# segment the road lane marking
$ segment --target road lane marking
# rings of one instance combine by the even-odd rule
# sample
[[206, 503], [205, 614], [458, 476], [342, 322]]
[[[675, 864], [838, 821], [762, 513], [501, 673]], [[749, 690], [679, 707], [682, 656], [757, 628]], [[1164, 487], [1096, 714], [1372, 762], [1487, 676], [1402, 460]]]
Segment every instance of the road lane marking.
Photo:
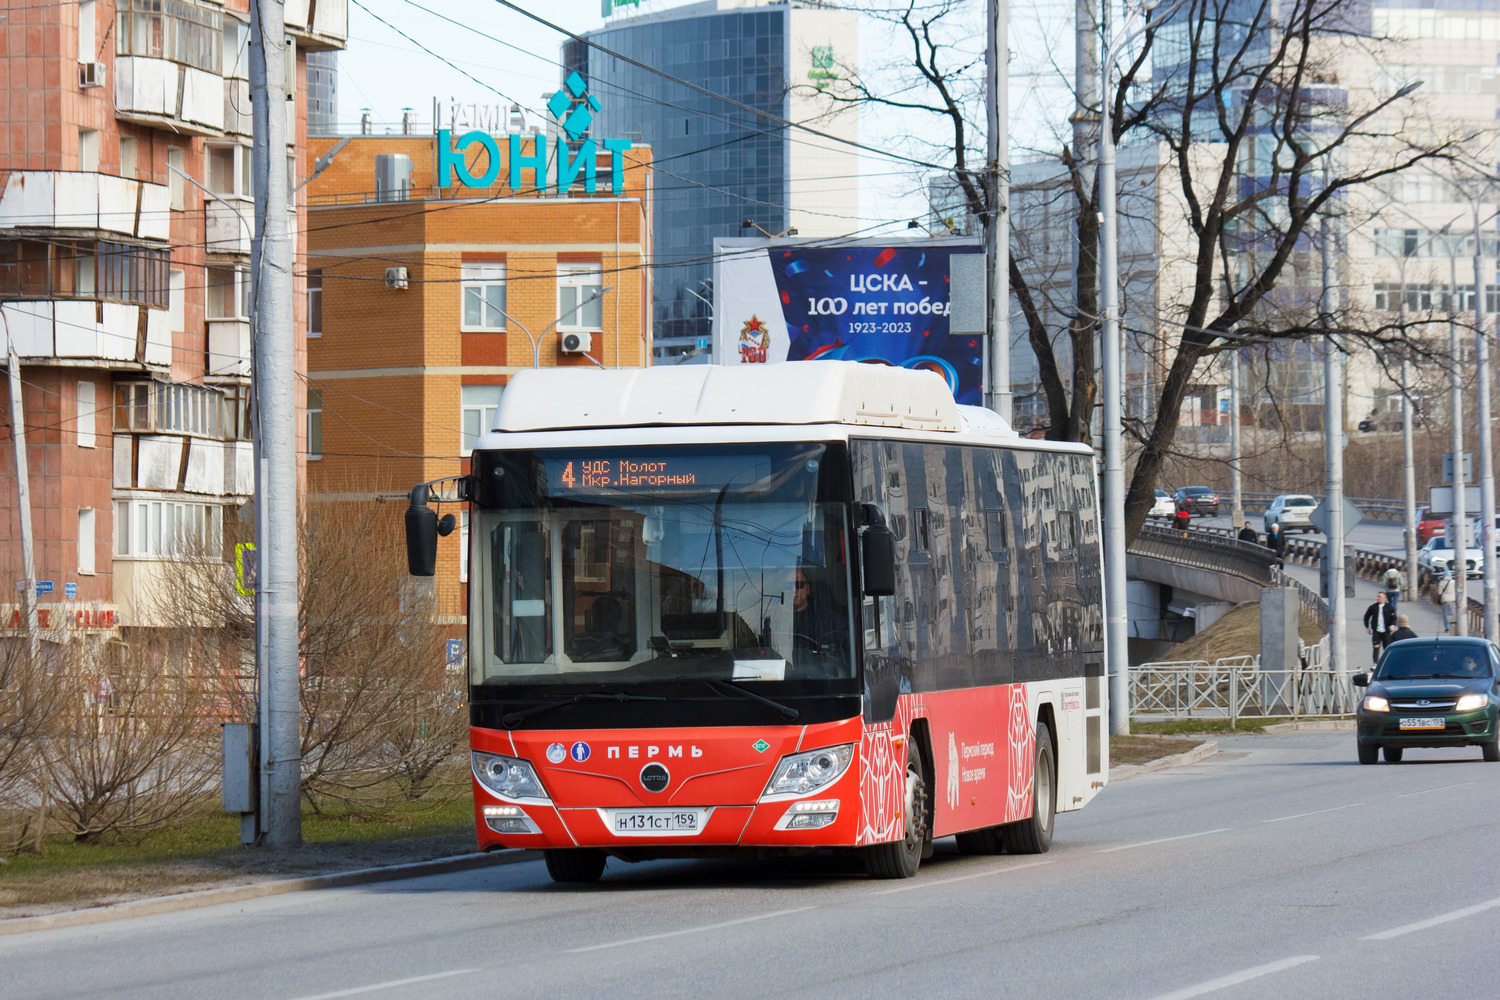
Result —
[[1200, 832], [1164, 838], [1101, 849], [1098, 853], [1107, 853], [1171, 842], [1194, 838], [1227, 831], [1233, 828], [1218, 828]]
[[1488, 901], [1421, 921], [1363, 937], [1361, 940], [1386, 940], [1426, 929], [1492, 909], [1500, 906], [1500, 897]]
[[874, 895], [884, 895], [943, 885], [978, 878], [1005, 873], [1052, 863], [1058, 859], [1050, 858], [998, 868], [988, 869], [984, 871], [935, 880], [918, 882], [872, 893]]
[[780, 911], [695, 927], [649, 935], [623, 940], [571, 949], [563, 952], [567, 954], [577, 954], [630, 945], [685, 935], [710, 931], [807, 911], [816, 908], [812, 905], [798, 908]]
[[329, 1000], [419, 983], [432, 981], [482, 971], [478, 969], [459, 969], [445, 972], [401, 979], [298, 998], [298, 1000]]
[[1319, 956], [1313, 955], [1304, 955], [1289, 958], [1248, 969], [1158, 996], [1153, 1000], [1188, 1000], [1232, 986], [1237, 985], [1309, 962], [1318, 960]]
[[1363, 802], [1357, 802], [1315, 811], [1295, 814], [1260, 821], [1267, 824], [1279, 822], [1323, 814], [1363, 805]]
[[1427, 794], [1438, 791], [1467, 786], [1475, 782], [1462, 782], [1454, 784], [1442, 786], [1438, 786], [1396, 796], [1397, 797], [1409, 797]]

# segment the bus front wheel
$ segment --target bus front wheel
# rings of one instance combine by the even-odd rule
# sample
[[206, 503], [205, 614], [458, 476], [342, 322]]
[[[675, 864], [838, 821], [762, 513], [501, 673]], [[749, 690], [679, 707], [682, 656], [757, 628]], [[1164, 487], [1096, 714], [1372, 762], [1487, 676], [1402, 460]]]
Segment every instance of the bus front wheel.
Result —
[[547, 849], [543, 851], [545, 865], [551, 878], [557, 883], [595, 883], [601, 878], [606, 864], [606, 856], [602, 851], [594, 849]]
[[899, 841], [868, 846], [862, 849], [862, 857], [865, 869], [871, 877], [886, 879], [909, 878], [916, 874], [928, 843], [930, 831], [926, 773], [921, 751], [915, 740], [911, 738], [908, 742], [908, 761], [906, 775], [906, 813], [905, 836]]
[[1033, 814], [1027, 819], [1003, 827], [1007, 852], [1017, 854], [1040, 854], [1049, 850], [1052, 838], [1056, 804], [1056, 761], [1050, 730], [1046, 723], [1039, 721], [1036, 728], [1036, 753], [1033, 777]]

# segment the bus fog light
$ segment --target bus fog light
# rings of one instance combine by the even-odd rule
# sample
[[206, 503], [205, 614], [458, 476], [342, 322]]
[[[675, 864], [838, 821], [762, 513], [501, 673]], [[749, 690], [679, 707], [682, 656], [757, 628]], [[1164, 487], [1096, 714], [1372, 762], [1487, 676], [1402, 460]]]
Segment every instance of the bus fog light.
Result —
[[799, 801], [790, 807], [777, 825], [778, 829], [788, 830], [799, 829], [816, 829], [831, 825], [836, 819], [840, 803], [837, 799]]

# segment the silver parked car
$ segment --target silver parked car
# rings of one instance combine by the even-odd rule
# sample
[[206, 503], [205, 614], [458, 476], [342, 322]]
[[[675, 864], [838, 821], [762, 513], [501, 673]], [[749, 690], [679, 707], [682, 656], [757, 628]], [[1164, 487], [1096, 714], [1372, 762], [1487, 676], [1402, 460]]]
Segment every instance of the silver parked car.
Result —
[[1300, 531], [1307, 532], [1315, 530], [1310, 520], [1310, 515], [1318, 505], [1317, 498], [1303, 494], [1287, 494], [1275, 497], [1264, 513], [1263, 518], [1264, 530], [1268, 533], [1272, 524], [1280, 524], [1281, 532]]

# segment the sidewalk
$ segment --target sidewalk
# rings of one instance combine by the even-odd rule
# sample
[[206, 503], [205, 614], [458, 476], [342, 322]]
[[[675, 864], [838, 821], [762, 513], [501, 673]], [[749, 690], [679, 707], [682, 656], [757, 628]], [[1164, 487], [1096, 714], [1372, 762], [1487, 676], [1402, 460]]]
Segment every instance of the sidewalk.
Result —
[[[1355, 579], [1355, 597], [1345, 597], [1347, 644], [1350, 667], [1354, 672], [1370, 668], [1370, 642], [1363, 623], [1364, 613], [1382, 587], [1374, 581]], [[1410, 618], [1410, 626], [1421, 638], [1444, 634], [1441, 608], [1425, 596], [1420, 596], [1413, 601], [1399, 601], [1397, 612]], [[1293, 565], [1289, 563], [1284, 568], [1286, 575], [1295, 579], [1317, 592], [1320, 585], [1318, 568]]]

